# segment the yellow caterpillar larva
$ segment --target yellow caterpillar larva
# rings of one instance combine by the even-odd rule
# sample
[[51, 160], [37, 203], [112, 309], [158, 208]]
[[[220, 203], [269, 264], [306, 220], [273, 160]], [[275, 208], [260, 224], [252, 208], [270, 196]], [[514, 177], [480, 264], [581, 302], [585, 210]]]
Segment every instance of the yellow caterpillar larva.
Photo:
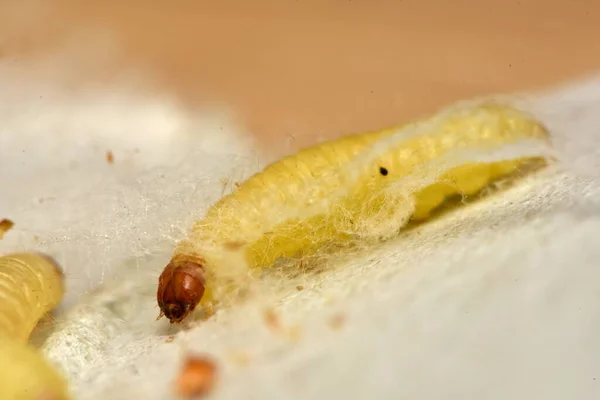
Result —
[[41, 318], [59, 304], [64, 292], [62, 272], [53, 260], [43, 254], [21, 253], [0, 257], [0, 399], [7, 400], [65, 400], [70, 398], [67, 392], [67, 385], [60, 375], [41, 354], [27, 344], [31, 333]]
[[309, 255], [323, 245], [332, 242], [342, 244], [352, 240], [381, 239], [392, 237], [411, 220], [424, 220], [450, 196], [476, 194], [491, 183], [518, 170], [525, 164], [533, 161], [546, 162], [538, 153], [488, 160], [464, 156], [470, 152], [482, 153], [512, 144], [532, 141], [538, 144], [548, 144], [549, 134], [540, 123], [521, 111], [503, 105], [483, 104], [439, 113], [432, 117], [402, 127], [350, 136], [308, 148], [272, 164], [240, 185], [236, 191], [224, 197], [211, 207], [205, 216], [195, 224], [187, 237], [177, 245], [171, 260], [159, 278], [157, 300], [162, 313], [173, 322], [180, 322], [199, 304], [205, 304], [219, 295], [214, 293], [218, 280], [226, 282], [228, 270], [234, 267], [229, 254], [235, 250], [245, 268], [258, 268], [271, 265], [278, 259]]

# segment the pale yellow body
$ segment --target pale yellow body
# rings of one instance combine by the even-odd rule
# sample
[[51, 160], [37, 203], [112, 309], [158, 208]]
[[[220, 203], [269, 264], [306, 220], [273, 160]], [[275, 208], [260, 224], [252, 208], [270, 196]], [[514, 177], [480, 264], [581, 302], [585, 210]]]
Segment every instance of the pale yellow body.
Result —
[[29, 336], [40, 319], [59, 304], [64, 291], [61, 272], [53, 261], [40, 254], [21, 253], [0, 257], [0, 400], [38, 400], [42, 399], [63, 400], [69, 399], [65, 380], [40, 353], [28, 345]]
[[249, 269], [272, 265], [279, 258], [309, 255], [328, 242], [343, 244], [351, 240], [384, 239], [393, 236], [410, 220], [424, 220], [450, 196], [458, 194], [475, 195], [492, 182], [514, 172], [537, 157], [509, 159], [496, 162], [452, 163], [451, 155], [461, 151], [480, 151], [526, 140], [549, 141], [548, 132], [541, 124], [520, 111], [500, 105], [483, 105], [416, 122], [403, 129], [415, 128], [415, 135], [399, 136], [400, 128], [396, 128], [346, 137], [306, 149], [272, 164], [246, 181], [233, 193], [224, 197], [210, 208], [205, 217], [196, 223], [187, 239], [179, 244], [174, 253], [200, 256], [206, 260], [209, 275], [220, 275], [230, 266], [223, 254], [229, 249], [238, 249]]

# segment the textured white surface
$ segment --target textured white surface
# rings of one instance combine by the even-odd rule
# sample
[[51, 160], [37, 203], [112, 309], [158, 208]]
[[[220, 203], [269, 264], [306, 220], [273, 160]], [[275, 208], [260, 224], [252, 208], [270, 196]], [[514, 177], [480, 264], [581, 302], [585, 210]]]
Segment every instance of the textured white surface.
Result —
[[[154, 320], [158, 311], [155, 304], [156, 279], [168, 259], [174, 242], [223, 190], [222, 177], [237, 180], [257, 169], [264, 160], [230, 128], [212, 117], [191, 115], [170, 101], [115, 88], [73, 94], [9, 69], [0, 70], [0, 211], [17, 224], [0, 244], [1, 253], [30, 247], [51, 252], [66, 268], [70, 290], [65, 303], [66, 312], [43, 343], [43, 350], [69, 373], [78, 399], [171, 399], [172, 382], [183, 355], [189, 351], [207, 353], [219, 360], [220, 376], [214, 399], [338, 398], [501, 399], [600, 399], [600, 241], [597, 233], [600, 229], [600, 78], [593, 78], [551, 91], [531, 101], [522, 96], [523, 106], [532, 110], [550, 127], [560, 158], [559, 168], [531, 178], [501, 196], [493, 197], [404, 234], [399, 238], [355, 259], [343, 259], [322, 274], [267, 285], [259, 303], [252, 303], [180, 332]], [[293, 339], [271, 331], [263, 319], [264, 308], [277, 306], [283, 325], [298, 332]], [[341, 313], [344, 321], [338, 329], [331, 328], [332, 318]], [[107, 150], [114, 152], [116, 162], [109, 166], [104, 157]], [[81, 293], [104, 281], [104, 285], [81, 297]], [[176, 335], [174, 342], [166, 343], [167, 336]]]

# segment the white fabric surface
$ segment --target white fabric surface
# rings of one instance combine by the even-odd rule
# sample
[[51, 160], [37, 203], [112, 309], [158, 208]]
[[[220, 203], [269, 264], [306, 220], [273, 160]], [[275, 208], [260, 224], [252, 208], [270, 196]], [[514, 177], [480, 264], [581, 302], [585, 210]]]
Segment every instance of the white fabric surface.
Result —
[[[30, 248], [47, 251], [56, 257], [66, 269], [69, 292], [55, 324], [35, 338], [49, 357], [68, 372], [77, 399], [172, 399], [172, 382], [185, 352], [208, 353], [219, 361], [219, 379], [214, 399], [283, 399], [287, 398], [410, 399], [600, 399], [600, 170], [600, 77], [591, 77], [533, 97], [519, 96], [522, 105], [535, 113], [550, 128], [560, 161], [558, 167], [526, 180], [511, 190], [435, 220], [355, 259], [342, 259], [323, 274], [282, 281], [275, 278], [265, 282], [265, 297], [181, 332], [155, 320], [158, 312], [155, 301], [157, 277], [167, 261], [174, 242], [184, 234], [191, 221], [223, 193], [223, 179], [240, 180], [267, 162], [221, 115], [189, 113], [168, 98], [152, 97], [121, 84], [73, 93], [9, 66], [0, 70], [0, 217], [11, 217], [17, 225], [0, 243], [0, 253]], [[284, 326], [296, 329], [299, 335], [293, 339], [270, 331], [262, 316], [266, 307], [276, 307]], [[341, 313], [345, 321], [338, 330], [331, 327], [331, 318]], [[107, 150], [114, 152], [116, 162], [109, 166], [104, 157]], [[168, 335], [177, 335], [172, 343], [165, 343]]]

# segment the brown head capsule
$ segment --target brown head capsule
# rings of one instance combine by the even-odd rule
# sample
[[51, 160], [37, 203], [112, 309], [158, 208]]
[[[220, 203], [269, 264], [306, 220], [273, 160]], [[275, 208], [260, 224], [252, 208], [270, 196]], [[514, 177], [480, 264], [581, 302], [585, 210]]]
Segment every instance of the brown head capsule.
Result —
[[174, 257], [166, 267], [160, 276], [159, 281], [157, 295], [157, 301], [161, 311], [158, 317], [159, 320], [163, 315], [167, 317], [171, 323], [180, 322], [193, 311], [204, 295], [205, 287], [204, 269], [202, 260], [185, 257]]

